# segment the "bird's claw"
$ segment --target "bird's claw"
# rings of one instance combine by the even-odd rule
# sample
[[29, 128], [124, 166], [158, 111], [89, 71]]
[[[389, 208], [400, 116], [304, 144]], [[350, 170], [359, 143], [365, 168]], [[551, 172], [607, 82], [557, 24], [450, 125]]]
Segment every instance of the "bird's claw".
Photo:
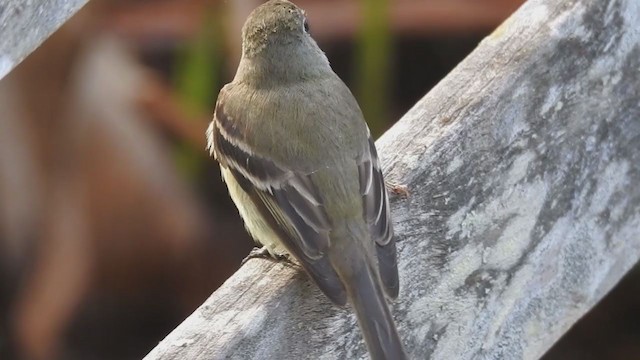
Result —
[[284, 254], [274, 254], [270, 253], [267, 247], [263, 246], [264, 247], [254, 247], [246, 257], [241, 261], [241, 266], [245, 264], [249, 260], [255, 258], [260, 258], [273, 261], [280, 262], [285, 262], [292, 263], [292, 262], [288, 255]]

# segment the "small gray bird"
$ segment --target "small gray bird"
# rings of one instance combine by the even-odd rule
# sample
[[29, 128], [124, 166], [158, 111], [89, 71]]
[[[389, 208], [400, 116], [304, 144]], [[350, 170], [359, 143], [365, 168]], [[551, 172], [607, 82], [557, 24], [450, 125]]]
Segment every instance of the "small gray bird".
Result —
[[396, 250], [390, 218], [388, 198], [374, 143], [357, 102], [347, 87], [332, 70], [325, 55], [310, 35], [304, 11], [287, 0], [271, 0], [255, 9], [245, 23], [242, 32], [242, 57], [234, 80], [223, 88], [218, 97], [214, 117], [207, 131], [208, 147], [220, 164], [223, 178], [250, 234], [274, 256], [289, 254], [297, 260], [326, 296], [340, 306], [349, 301], [354, 309], [372, 359], [405, 359], [406, 355], [384, 296], [396, 299], [399, 289]]

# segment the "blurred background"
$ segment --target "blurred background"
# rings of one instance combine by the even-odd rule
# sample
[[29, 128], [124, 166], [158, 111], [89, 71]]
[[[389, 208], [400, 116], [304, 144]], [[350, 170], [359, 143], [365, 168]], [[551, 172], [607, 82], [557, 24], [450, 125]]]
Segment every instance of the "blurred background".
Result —
[[[140, 359], [234, 272], [253, 246], [220, 180], [218, 165], [205, 153], [204, 131], [210, 119], [218, 90], [232, 79], [240, 56], [240, 30], [246, 16], [261, 0], [93, 0], [0, 83], [0, 359]], [[307, 12], [312, 34], [327, 54], [335, 70], [353, 90], [376, 137], [389, 127], [521, 4], [524, 0], [297, 0]], [[613, 294], [588, 316], [547, 355], [545, 359], [617, 359], [640, 358], [639, 321], [628, 322], [630, 310], [639, 315], [640, 298], [637, 277], [629, 276]]]

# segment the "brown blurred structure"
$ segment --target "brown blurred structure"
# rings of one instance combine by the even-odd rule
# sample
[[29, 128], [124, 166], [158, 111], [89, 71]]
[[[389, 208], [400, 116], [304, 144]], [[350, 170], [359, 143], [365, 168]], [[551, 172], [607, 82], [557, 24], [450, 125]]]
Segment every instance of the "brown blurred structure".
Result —
[[[524, 0], [434, 0], [426, 1], [404, 0], [389, 1], [390, 15], [394, 36], [423, 37], [447, 37], [477, 33], [484, 33], [492, 29], [522, 4]], [[141, 44], [155, 43], [157, 39], [171, 40], [176, 42], [193, 37], [203, 24], [193, 19], [202, 19], [202, 15], [221, 0], [185, 0], [179, 1], [144, 2], [135, 5], [123, 4], [107, 22], [106, 26], [116, 32]], [[295, 2], [304, 9], [312, 19], [311, 27], [314, 37], [321, 42], [332, 42], [352, 39], [360, 28], [361, 18], [361, 2], [350, 0], [301, 0]], [[229, 62], [234, 70], [240, 53], [240, 29], [249, 12], [263, 1], [257, 0], [236, 0], [225, 2], [226, 7], [216, 7], [226, 12], [229, 54], [234, 60]]]
[[[426, 1], [404, 0], [389, 1], [394, 32], [397, 36], [422, 36], [464, 34], [493, 28], [522, 4], [524, 0], [483, 0], [479, 1], [461, 0], [436, 0]], [[121, 2], [113, 17], [108, 19], [107, 26], [117, 32], [139, 40], [145, 40], [158, 38], [178, 40], [193, 37], [202, 24], [194, 21], [215, 4], [223, 2], [219, 0], [186, 0], [178, 1], [142, 2], [135, 4]], [[320, 40], [350, 38], [358, 31], [361, 19], [361, 2], [348, 0], [300, 0], [295, 3], [304, 9], [313, 20], [314, 37]], [[249, 12], [263, 1], [257, 0], [238, 0], [230, 2], [224, 2], [230, 13], [229, 25], [232, 26], [229, 32], [232, 38], [239, 38], [239, 30]]]
[[[140, 94], [158, 86], [159, 80], [141, 67], [122, 41], [97, 30], [104, 3], [94, 2], [63, 27], [0, 84], [0, 108], [4, 109], [0, 122], [0, 198], [0, 295], [4, 304], [0, 337], [11, 340], [13, 349], [10, 353], [4, 340], [0, 345], [0, 352], [26, 359], [67, 358], [64, 337], [72, 322], [97, 295], [118, 299], [116, 304], [152, 302], [147, 307], [163, 309], [177, 321], [196, 306], [238, 266], [238, 260], [248, 249], [248, 242], [222, 243], [220, 239], [230, 234], [225, 216], [216, 216], [204, 207], [173, 165], [169, 144], [140, 105]], [[196, 128], [203, 132], [204, 118]]]

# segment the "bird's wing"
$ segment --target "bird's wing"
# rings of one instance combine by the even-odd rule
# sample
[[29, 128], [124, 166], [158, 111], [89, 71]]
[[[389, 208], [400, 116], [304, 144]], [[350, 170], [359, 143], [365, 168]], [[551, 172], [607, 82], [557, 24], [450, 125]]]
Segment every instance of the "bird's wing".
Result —
[[288, 168], [270, 159], [254, 153], [251, 146], [237, 127], [237, 123], [226, 113], [222, 102], [218, 100], [213, 121], [208, 133], [213, 152], [221, 165], [228, 169], [259, 210], [262, 216], [270, 225], [288, 251], [296, 258], [319, 287], [333, 302], [343, 306], [346, 302], [346, 291], [327, 256], [327, 251], [331, 226], [316, 188], [308, 175]]
[[387, 294], [390, 298], [396, 298], [399, 290], [399, 283], [397, 265], [397, 254], [391, 221], [388, 196], [385, 185], [377, 153], [373, 139], [369, 135], [368, 142], [368, 149], [358, 163], [361, 194], [363, 198], [364, 216], [369, 228], [369, 232], [375, 245], [380, 276]]

